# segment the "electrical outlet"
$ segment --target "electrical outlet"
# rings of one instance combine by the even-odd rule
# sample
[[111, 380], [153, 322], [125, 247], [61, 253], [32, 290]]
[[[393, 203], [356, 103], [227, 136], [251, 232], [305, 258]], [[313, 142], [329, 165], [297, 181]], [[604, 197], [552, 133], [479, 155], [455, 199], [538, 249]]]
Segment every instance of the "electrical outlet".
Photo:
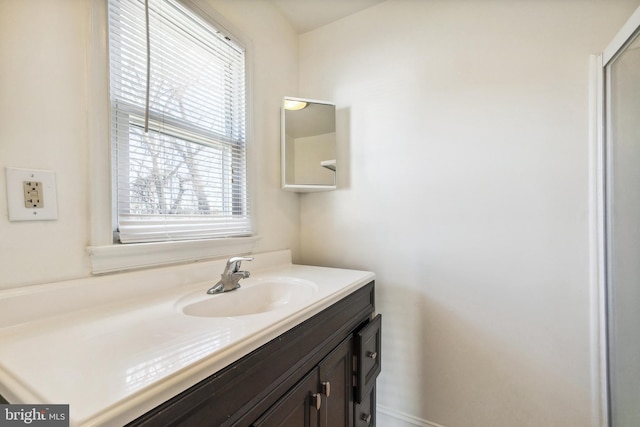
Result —
[[24, 193], [24, 200], [25, 208], [44, 208], [43, 200], [44, 200], [42, 183], [37, 181], [23, 181]]
[[55, 173], [53, 171], [39, 170], [34, 170], [15, 168], [6, 168], [7, 201], [9, 218], [10, 221], [22, 221], [57, 220], [57, 201]]

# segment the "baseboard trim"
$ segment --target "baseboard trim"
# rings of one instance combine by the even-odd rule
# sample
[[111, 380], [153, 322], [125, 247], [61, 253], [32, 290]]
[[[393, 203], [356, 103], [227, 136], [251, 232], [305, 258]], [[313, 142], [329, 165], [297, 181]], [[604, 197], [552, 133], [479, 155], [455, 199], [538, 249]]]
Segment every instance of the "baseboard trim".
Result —
[[444, 427], [442, 425], [425, 420], [393, 409], [387, 407], [383, 405], [378, 404], [376, 408], [378, 412], [387, 416], [393, 418], [406, 422], [419, 427]]

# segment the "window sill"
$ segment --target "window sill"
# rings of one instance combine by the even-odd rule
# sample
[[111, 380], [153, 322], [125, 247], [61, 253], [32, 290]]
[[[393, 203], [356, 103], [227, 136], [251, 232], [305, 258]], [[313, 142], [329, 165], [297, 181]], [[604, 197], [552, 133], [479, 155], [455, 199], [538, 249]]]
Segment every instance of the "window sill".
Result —
[[154, 267], [170, 264], [195, 261], [219, 257], [251, 253], [256, 242], [260, 240], [259, 236], [204, 240], [181, 241], [154, 243], [128, 244], [117, 244], [101, 246], [90, 246], [86, 249], [90, 257], [93, 274], [102, 274], [135, 269]]

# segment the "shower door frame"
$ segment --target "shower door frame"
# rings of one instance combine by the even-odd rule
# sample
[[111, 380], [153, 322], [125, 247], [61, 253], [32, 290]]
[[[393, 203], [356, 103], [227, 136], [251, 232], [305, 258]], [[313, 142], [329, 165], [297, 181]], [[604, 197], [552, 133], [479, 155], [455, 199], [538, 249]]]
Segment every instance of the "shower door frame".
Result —
[[608, 115], [607, 94], [611, 92], [606, 69], [640, 32], [640, 7], [638, 7], [602, 53], [591, 57], [591, 88], [590, 99], [592, 122], [590, 131], [591, 139], [591, 203], [591, 248], [592, 266], [590, 274], [592, 279], [591, 293], [592, 297], [592, 378], [593, 390], [592, 397], [594, 426], [611, 426], [608, 348], [608, 288], [610, 281], [609, 257], [607, 251], [609, 235], [607, 231], [609, 206], [608, 198], [610, 178], [609, 151], [612, 138], [608, 123]]

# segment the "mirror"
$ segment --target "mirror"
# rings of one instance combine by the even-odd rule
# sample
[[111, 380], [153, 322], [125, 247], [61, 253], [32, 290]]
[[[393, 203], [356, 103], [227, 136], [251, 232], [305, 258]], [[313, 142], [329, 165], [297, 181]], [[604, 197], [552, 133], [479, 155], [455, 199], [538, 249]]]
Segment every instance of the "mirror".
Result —
[[335, 104], [331, 102], [289, 97], [285, 97], [282, 104], [281, 133], [281, 148], [282, 188], [287, 191], [303, 192], [324, 191], [336, 189], [336, 145]]

